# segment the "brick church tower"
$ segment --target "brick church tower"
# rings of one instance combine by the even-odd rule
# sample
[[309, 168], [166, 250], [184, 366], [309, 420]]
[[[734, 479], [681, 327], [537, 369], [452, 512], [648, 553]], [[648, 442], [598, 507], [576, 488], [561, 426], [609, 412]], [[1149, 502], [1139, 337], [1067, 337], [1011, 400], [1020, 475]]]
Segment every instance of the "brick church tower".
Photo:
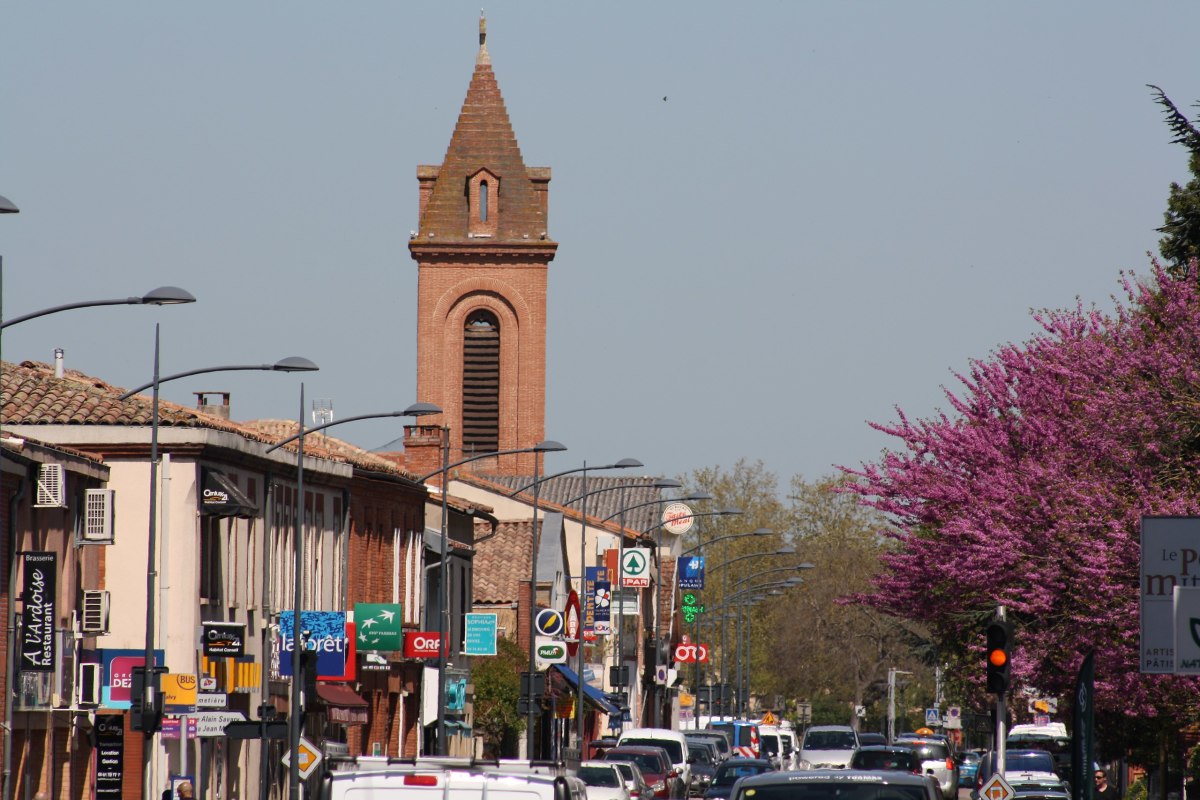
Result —
[[[525, 166], [486, 48], [486, 23], [481, 17], [479, 50], [470, 85], [442, 165], [417, 167], [419, 190], [419, 227], [408, 247], [418, 266], [417, 398], [441, 406], [443, 416], [423, 418], [410, 429], [405, 445], [408, 468], [423, 475], [441, 466], [439, 425], [449, 426], [451, 463], [475, 454], [531, 447], [544, 439], [547, 274], [558, 245], [549, 238], [547, 224], [549, 168]], [[533, 474], [533, 454], [479, 460], [471, 469], [498, 474]]]

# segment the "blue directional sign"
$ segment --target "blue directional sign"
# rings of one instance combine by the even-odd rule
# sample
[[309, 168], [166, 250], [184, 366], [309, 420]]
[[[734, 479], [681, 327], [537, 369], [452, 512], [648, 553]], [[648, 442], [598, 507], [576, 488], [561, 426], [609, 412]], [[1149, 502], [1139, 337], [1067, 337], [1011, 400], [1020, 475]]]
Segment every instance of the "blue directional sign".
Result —
[[705, 558], [701, 556], [694, 556], [681, 559], [679, 563], [679, 588], [684, 589], [699, 590], [705, 588]]

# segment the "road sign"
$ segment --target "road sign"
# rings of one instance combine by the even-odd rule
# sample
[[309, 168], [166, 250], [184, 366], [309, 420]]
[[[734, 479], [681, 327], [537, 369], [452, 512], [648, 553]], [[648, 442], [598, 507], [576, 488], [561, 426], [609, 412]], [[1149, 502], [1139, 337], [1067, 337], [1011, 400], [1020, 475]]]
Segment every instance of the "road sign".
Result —
[[1001, 773], [994, 773], [985, 783], [978, 793], [981, 800], [1012, 800], [1015, 796], [1015, 792], [1009, 783], [1006, 781]]
[[951, 730], [957, 730], [962, 728], [962, 718], [961, 707], [955, 706], [950, 706], [947, 710], [946, 717], [944, 721], [944, 727]]
[[925, 720], [927, 726], [938, 726], [940, 723], [940, 711], [936, 708], [927, 708], [925, 711]]
[[631, 548], [624, 551], [621, 560], [622, 588], [644, 588], [650, 585], [649, 551], [644, 548]]
[[538, 633], [543, 636], [555, 636], [559, 634], [563, 631], [564, 624], [563, 615], [555, 609], [541, 609], [535, 617], [535, 625]]
[[[301, 778], [306, 779], [311, 776], [321, 761], [323, 757], [319, 749], [301, 735], [298, 745], [298, 770]], [[284, 765], [290, 767], [291, 753], [290, 748], [284, 755], [282, 761]]]

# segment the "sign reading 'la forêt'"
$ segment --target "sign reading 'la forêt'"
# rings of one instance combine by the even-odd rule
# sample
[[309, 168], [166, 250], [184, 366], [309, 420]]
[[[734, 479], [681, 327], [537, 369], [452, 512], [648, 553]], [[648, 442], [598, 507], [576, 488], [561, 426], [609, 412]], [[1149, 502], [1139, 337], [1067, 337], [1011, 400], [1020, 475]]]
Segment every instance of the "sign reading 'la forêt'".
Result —
[[57, 658], [55, 632], [57, 580], [57, 555], [53, 552], [23, 552], [22, 557], [23, 575], [22, 594], [23, 608], [21, 618], [20, 656], [19, 669], [26, 672], [51, 672], [55, 671]]

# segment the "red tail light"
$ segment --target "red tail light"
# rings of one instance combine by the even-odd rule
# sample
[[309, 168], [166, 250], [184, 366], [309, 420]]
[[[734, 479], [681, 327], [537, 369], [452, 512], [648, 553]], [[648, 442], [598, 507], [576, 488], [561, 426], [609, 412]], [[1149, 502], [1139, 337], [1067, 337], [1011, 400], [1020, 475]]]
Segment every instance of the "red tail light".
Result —
[[415, 775], [412, 774], [404, 776], [404, 784], [414, 786], [438, 786], [438, 777], [435, 775]]
[[946, 769], [952, 771], [955, 765], [953, 759], [948, 757], [946, 760]]

